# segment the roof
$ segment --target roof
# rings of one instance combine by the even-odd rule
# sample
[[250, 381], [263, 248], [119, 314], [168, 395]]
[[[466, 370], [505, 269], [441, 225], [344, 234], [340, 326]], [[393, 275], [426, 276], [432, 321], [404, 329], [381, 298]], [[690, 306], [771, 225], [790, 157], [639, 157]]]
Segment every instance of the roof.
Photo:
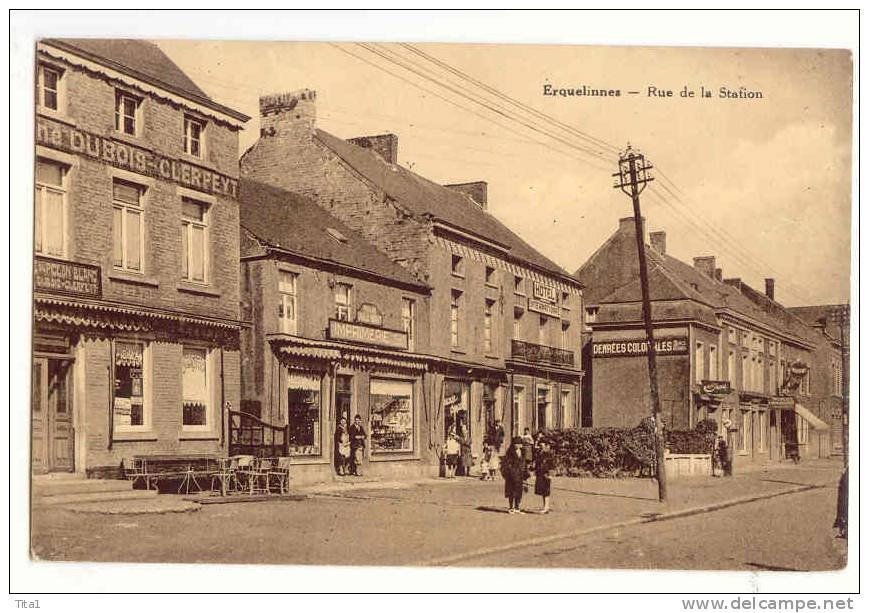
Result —
[[43, 40], [46, 44], [77, 53], [137, 78], [162, 87], [167, 90], [191, 99], [211, 108], [222, 112], [242, 121], [248, 121], [249, 117], [216, 102], [204, 91], [176, 64], [155, 44], [145, 40], [131, 39], [64, 38]]
[[[833, 315], [846, 305], [838, 304], [831, 305], [817, 305], [793, 307], [788, 307], [788, 311], [809, 325], [814, 325], [819, 319], [824, 318], [826, 319], [825, 333], [834, 340], [839, 340], [840, 336], [840, 332], [838, 324], [834, 320]], [[849, 341], [849, 323], [846, 319], [844, 329], [845, 344], [847, 345]]]
[[417, 279], [407, 270], [394, 262], [354, 231], [304, 196], [249, 179], [241, 178], [239, 183], [240, 225], [253, 235], [261, 244], [305, 258], [326, 261], [415, 288], [419, 292], [427, 291], [428, 287]]
[[412, 213], [422, 217], [428, 217], [486, 241], [495, 243], [505, 248], [512, 259], [521, 261], [560, 277], [566, 277], [579, 286], [579, 281], [565, 270], [541, 254], [494, 216], [473, 202], [469, 195], [433, 182], [396, 164], [391, 164], [370, 150], [353, 144], [317, 128], [315, 137], [360, 174]]

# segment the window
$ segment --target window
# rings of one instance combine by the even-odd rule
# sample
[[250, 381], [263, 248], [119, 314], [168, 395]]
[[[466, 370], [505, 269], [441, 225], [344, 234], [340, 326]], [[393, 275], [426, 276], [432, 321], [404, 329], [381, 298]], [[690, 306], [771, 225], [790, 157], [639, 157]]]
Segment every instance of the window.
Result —
[[728, 365], [727, 376], [731, 386], [735, 386], [736, 382], [736, 369], [735, 352], [732, 350], [730, 350], [728, 356]]
[[336, 379], [336, 389], [335, 396], [337, 423], [342, 418], [346, 419], [348, 427], [352, 422], [353, 418], [352, 403], [352, 377], [345, 375], [338, 375]]
[[709, 380], [719, 380], [718, 364], [717, 346], [711, 345], [709, 349]]
[[806, 371], [800, 382], [799, 389], [801, 395], [807, 396], [811, 395], [811, 368], [806, 367]]
[[60, 109], [61, 101], [60, 86], [63, 73], [61, 69], [43, 64], [40, 64], [38, 68], [37, 81], [37, 101], [39, 105], [45, 109], [56, 111]]
[[462, 292], [454, 289], [451, 293], [450, 322], [451, 342], [451, 347], [455, 348], [459, 347], [460, 339], [459, 333], [460, 323], [460, 307]]
[[769, 346], [769, 353], [771, 356], [775, 356], [777, 351], [777, 343], [773, 341], [770, 341]]
[[335, 286], [335, 292], [336, 318], [340, 321], [350, 321], [351, 307], [351, 292], [352, 286], [345, 283], [337, 283]]
[[115, 114], [115, 129], [126, 134], [135, 135], [138, 133], [138, 115], [140, 99], [124, 92], [116, 91]]
[[497, 286], [496, 279], [496, 273], [495, 268], [486, 265], [485, 270], [485, 284], [492, 286]]
[[737, 336], [736, 329], [732, 327], [728, 327], [728, 341], [731, 343], [736, 344], [737, 342]]
[[452, 380], [444, 380], [443, 391], [444, 419], [444, 436], [452, 433], [467, 436], [471, 435], [470, 428], [471, 424], [469, 406], [470, 389], [468, 384], [462, 381]]
[[514, 275], [514, 293], [521, 295], [525, 295], [524, 282], [524, 278], [518, 275]]
[[370, 382], [371, 431], [371, 453], [402, 452], [411, 452], [413, 448], [414, 421], [413, 382], [372, 378]]
[[145, 395], [144, 388], [146, 380], [145, 359], [145, 346], [142, 342], [126, 341], [114, 341], [114, 352], [113, 374], [114, 382], [113, 407], [113, 428], [118, 431], [144, 429], [148, 427], [148, 420], [145, 410]]
[[296, 287], [296, 275], [290, 272], [280, 271], [278, 284], [279, 296], [278, 310], [279, 326], [281, 332], [287, 334], [297, 334], [297, 328]]
[[545, 315], [540, 315], [539, 319], [538, 338], [538, 344], [544, 346], [547, 344], [548, 335], [547, 332], [547, 327], [548, 319]]
[[198, 158], [204, 157], [204, 137], [205, 123], [197, 119], [188, 116], [184, 116], [184, 135], [183, 144], [185, 153]]
[[131, 271], [142, 272], [143, 248], [143, 210], [142, 199], [144, 189], [138, 185], [115, 179], [113, 183], [113, 265], [117, 268]]
[[208, 350], [204, 348], [184, 347], [182, 354], [182, 379], [183, 385], [182, 424], [183, 428], [198, 429], [207, 429], [209, 425], [209, 384], [210, 374], [207, 367], [208, 359]]
[[748, 332], [741, 332], [742, 346], [746, 348], [750, 346], [750, 336]]
[[570, 309], [569, 300], [569, 293], [567, 292], [562, 292], [562, 296], [561, 303], [563, 309]]
[[522, 338], [521, 331], [521, 324], [524, 313], [522, 309], [518, 308], [514, 308], [513, 331], [513, 339], [518, 340]]
[[562, 389], [561, 392], [561, 427], [566, 429], [574, 427], [574, 415], [572, 397], [571, 391]]
[[742, 411], [742, 422], [740, 432], [740, 451], [746, 453], [750, 450], [751, 430], [751, 411]]
[[484, 353], [489, 354], [493, 353], [494, 342], [493, 337], [494, 333], [493, 326], [493, 309], [495, 302], [492, 300], [485, 300], [484, 321]]
[[766, 411], [760, 411], [755, 413], [757, 420], [757, 447], [758, 451], [766, 451], [766, 445], [768, 422], [768, 415]]
[[41, 159], [36, 162], [35, 175], [34, 224], [34, 249], [36, 253], [52, 256], [62, 257], [66, 256], [66, 182], [67, 166]]
[[290, 456], [319, 456], [321, 452], [321, 380], [319, 376], [292, 372], [288, 376], [287, 396], [288, 452]]
[[464, 258], [458, 255], [453, 254], [451, 262], [451, 270], [453, 275], [464, 277]]
[[785, 360], [782, 358], [779, 362], [779, 374], [778, 379], [779, 389], [783, 388], [787, 369], [787, 365]]
[[697, 342], [695, 348], [695, 382], [699, 383], [704, 379], [705, 365], [705, 359], [704, 346], [702, 342]]
[[570, 324], [566, 321], [562, 321], [561, 328], [561, 350], [568, 350], [570, 345], [569, 340], [569, 332]]
[[514, 386], [513, 391], [512, 403], [513, 405], [513, 413], [518, 432], [522, 431], [525, 423], [524, 419], [525, 405], [525, 390], [523, 386]]
[[537, 419], [536, 430], [544, 430], [553, 426], [551, 412], [551, 391], [549, 387], [545, 386], [537, 386]]
[[798, 444], [805, 444], [809, 442], [809, 422], [800, 415], [796, 415], [797, 427], [797, 440]]
[[588, 307], [585, 311], [586, 315], [585, 320], [586, 324], [595, 323], [598, 315], [599, 307]]
[[841, 363], [836, 360], [832, 360], [833, 377], [832, 375], [833, 393], [832, 395], [842, 397], [843, 395], [843, 371]]
[[750, 389], [750, 374], [748, 371], [748, 355], [743, 355], [741, 360], [740, 383], [740, 391], [746, 391]]
[[485, 440], [494, 444], [495, 440], [495, 422], [502, 418], [498, 409], [497, 396], [498, 385], [486, 383], [483, 385], [482, 402], [483, 417], [485, 426], [486, 438]]
[[207, 219], [208, 204], [187, 198], [182, 198], [182, 275], [184, 279], [205, 284], [207, 276], [208, 248]]
[[413, 351], [415, 347], [415, 301], [408, 298], [402, 298], [402, 311], [401, 315], [402, 321], [402, 328], [407, 335], [408, 343], [408, 350]]

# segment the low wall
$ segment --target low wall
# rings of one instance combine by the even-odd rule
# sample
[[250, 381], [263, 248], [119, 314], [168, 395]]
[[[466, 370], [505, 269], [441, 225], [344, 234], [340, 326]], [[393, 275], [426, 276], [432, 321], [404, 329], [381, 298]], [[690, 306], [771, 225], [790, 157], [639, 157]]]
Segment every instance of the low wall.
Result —
[[693, 476], [712, 476], [712, 456], [709, 454], [671, 454], [667, 453], [664, 459], [666, 475], [668, 479]]

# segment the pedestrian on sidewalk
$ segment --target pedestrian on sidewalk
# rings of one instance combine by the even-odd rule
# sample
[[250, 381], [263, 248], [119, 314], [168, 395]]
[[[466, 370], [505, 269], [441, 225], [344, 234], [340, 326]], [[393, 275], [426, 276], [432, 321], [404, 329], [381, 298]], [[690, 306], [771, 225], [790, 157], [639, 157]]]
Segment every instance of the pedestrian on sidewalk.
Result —
[[335, 457], [336, 471], [339, 476], [344, 476], [349, 474], [350, 468], [351, 444], [351, 439], [346, 417], [342, 417], [336, 430], [335, 435]]
[[529, 475], [526, 463], [522, 453], [523, 442], [521, 437], [514, 437], [501, 464], [501, 472], [505, 482], [505, 496], [508, 500], [508, 514], [522, 513], [520, 505], [525, 485], [525, 481]]
[[500, 454], [505, 438], [505, 432], [500, 420], [496, 419], [495, 421], [490, 443], [491, 443], [496, 454]]
[[718, 445], [718, 454], [724, 476], [727, 477], [732, 476], [733, 460], [733, 455], [732, 450], [723, 436], [719, 436]]
[[837, 512], [833, 527], [837, 529], [839, 538], [847, 539], [848, 525], [848, 468], [846, 467], [841, 474], [838, 485], [837, 500]]
[[522, 444], [522, 455], [529, 470], [532, 467], [533, 459], [534, 441], [529, 428], [525, 428], [521, 438]]
[[470, 476], [473, 459], [471, 451], [471, 439], [468, 427], [463, 420], [458, 420], [457, 425], [456, 432], [460, 446], [459, 462], [457, 474], [464, 476]]
[[555, 467], [555, 463], [549, 443], [545, 440], [541, 439], [538, 444], [538, 448], [537, 457], [535, 461], [535, 494], [541, 496], [542, 500], [542, 508], [540, 513], [545, 514], [550, 513], [551, 485], [551, 481]]
[[356, 476], [362, 476], [362, 464], [363, 460], [367, 434], [362, 424], [361, 416], [357, 414], [354, 419], [354, 423], [349, 428], [351, 451], [351, 464], [352, 474]]
[[456, 432], [452, 429], [448, 432], [444, 446], [445, 464], [445, 478], [451, 479], [455, 478], [458, 462], [460, 450], [460, 446]]

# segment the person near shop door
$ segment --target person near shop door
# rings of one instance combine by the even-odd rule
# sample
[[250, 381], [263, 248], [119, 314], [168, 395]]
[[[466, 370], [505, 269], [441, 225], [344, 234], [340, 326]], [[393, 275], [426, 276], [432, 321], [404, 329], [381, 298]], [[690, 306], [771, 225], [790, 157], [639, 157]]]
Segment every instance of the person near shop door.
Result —
[[362, 423], [361, 415], [356, 415], [353, 423], [349, 428], [351, 452], [351, 466], [352, 474], [356, 476], [362, 476], [362, 465], [367, 435]]
[[548, 440], [542, 439], [538, 442], [538, 450], [535, 462], [535, 494], [541, 496], [542, 502], [541, 514], [546, 514], [550, 512], [551, 487], [551, 482], [555, 467], [555, 463]]
[[336, 471], [339, 476], [344, 476], [350, 474], [351, 443], [351, 439], [346, 417], [342, 417], [336, 430], [335, 435], [335, 459]]
[[460, 445], [460, 450], [459, 465], [457, 474], [464, 476], [470, 476], [472, 463], [471, 444], [471, 438], [468, 428], [463, 419], [457, 421], [457, 427], [456, 431]]
[[733, 473], [733, 453], [724, 436], [719, 436], [718, 445], [718, 449], [717, 449], [724, 477], [730, 477]]
[[505, 496], [508, 500], [508, 508], [507, 512], [511, 514], [522, 513], [520, 506], [526, 480], [529, 476], [527, 466], [522, 454], [522, 448], [523, 442], [521, 437], [514, 437], [500, 465], [501, 472], [505, 482]]

